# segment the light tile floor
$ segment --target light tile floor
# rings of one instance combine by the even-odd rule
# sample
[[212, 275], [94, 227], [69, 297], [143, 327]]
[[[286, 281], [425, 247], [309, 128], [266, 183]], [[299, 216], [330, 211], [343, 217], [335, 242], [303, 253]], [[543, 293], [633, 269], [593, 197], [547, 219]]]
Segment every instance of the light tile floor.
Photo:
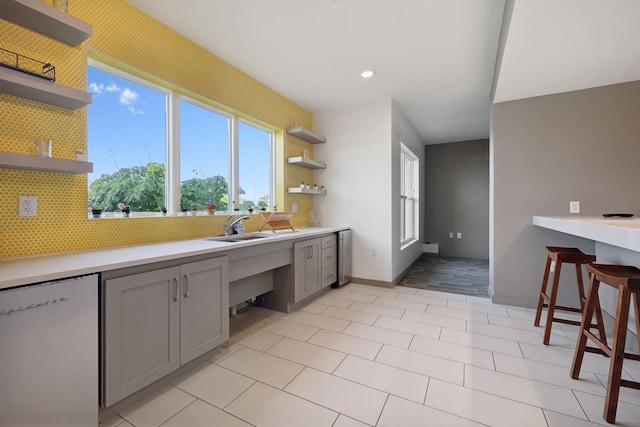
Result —
[[[520, 426], [577, 427], [608, 424], [602, 418], [608, 362], [604, 357], [587, 353], [579, 381], [568, 377], [578, 328], [554, 323], [551, 346], [542, 345], [542, 328], [533, 327], [534, 310], [496, 305], [486, 299], [401, 287], [384, 289], [350, 283], [341, 289], [335, 289], [295, 313], [283, 314], [281, 319], [241, 341], [205, 365], [102, 424], [108, 426], [198, 426], [323, 427], [480, 426]], [[617, 426], [640, 426], [640, 390], [622, 389], [618, 408]], [[640, 362], [625, 361], [624, 377], [640, 382]], [[637, 340], [629, 334], [627, 347], [637, 352]]]

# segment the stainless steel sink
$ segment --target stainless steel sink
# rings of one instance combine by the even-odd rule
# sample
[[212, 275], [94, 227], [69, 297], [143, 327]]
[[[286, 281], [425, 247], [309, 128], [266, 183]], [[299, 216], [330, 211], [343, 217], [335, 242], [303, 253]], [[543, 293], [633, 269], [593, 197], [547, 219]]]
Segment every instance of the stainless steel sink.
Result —
[[243, 235], [238, 235], [218, 236], [210, 238], [204, 239], [207, 240], [221, 242], [226, 242], [230, 243], [235, 242], [240, 242], [258, 239], [268, 238], [271, 235], [263, 234], [245, 234]]

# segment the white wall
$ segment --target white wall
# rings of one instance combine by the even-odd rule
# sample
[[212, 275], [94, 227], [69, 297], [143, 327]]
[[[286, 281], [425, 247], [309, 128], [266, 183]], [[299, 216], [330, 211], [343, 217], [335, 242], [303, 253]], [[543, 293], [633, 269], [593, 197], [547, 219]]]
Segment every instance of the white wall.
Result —
[[[314, 146], [314, 158], [327, 163], [327, 169], [314, 171], [314, 181], [326, 187], [327, 195], [314, 197], [314, 207], [322, 213], [322, 225], [349, 226], [353, 229], [353, 277], [377, 281], [392, 282], [394, 273], [392, 262], [393, 255], [392, 232], [392, 200], [395, 193], [392, 189], [392, 170], [391, 163], [393, 147], [391, 141], [392, 129], [392, 105], [389, 100], [314, 114], [314, 131], [327, 137], [327, 143]], [[371, 256], [375, 247], [378, 256]]]
[[[386, 100], [320, 113], [314, 115], [314, 130], [327, 137], [327, 144], [314, 146], [314, 155], [316, 159], [327, 163], [327, 170], [314, 171], [314, 182], [327, 186], [327, 196], [314, 198], [314, 208], [322, 212], [322, 225], [345, 225], [353, 228], [353, 278], [390, 283], [397, 279], [422, 252], [422, 238], [404, 250], [400, 250], [400, 142], [405, 143], [421, 160], [420, 182], [424, 182], [424, 146], [415, 132], [390, 100]], [[423, 217], [420, 213], [421, 238], [424, 230]], [[425, 203], [421, 199], [421, 214]], [[371, 254], [375, 248], [376, 255]]]
[[[391, 162], [392, 178], [391, 195], [392, 217], [392, 270], [394, 279], [400, 279], [403, 273], [422, 253], [425, 225], [424, 214], [425, 204], [423, 187], [425, 180], [425, 155], [424, 144], [396, 106], [392, 104], [392, 153]], [[401, 250], [400, 245], [400, 177], [401, 173], [400, 162], [401, 142], [419, 158], [420, 171], [418, 192], [420, 196], [419, 223], [419, 238], [415, 243]]]

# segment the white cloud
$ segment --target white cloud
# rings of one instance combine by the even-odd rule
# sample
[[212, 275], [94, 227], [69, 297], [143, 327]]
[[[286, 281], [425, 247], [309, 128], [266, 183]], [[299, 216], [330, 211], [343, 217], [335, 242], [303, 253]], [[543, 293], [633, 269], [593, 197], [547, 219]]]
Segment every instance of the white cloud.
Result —
[[129, 106], [128, 109], [131, 113], [131, 114], [135, 116], [136, 115], [144, 115], [144, 111], [140, 110], [137, 109], [132, 106]]
[[127, 88], [126, 88], [121, 92], [120, 97], [120, 104], [125, 105], [129, 106], [134, 104], [133, 103], [137, 101], [139, 95], [135, 92]]
[[111, 93], [121, 92], [120, 91], [121, 89], [115, 84], [110, 84], [109, 86], [105, 86], [103, 83], [99, 83], [91, 82], [89, 85], [89, 91], [95, 94], [102, 94], [106, 92]]
[[113, 83], [106, 87], [105, 86], [105, 91], [111, 93], [120, 92], [121, 89], [115, 84]]

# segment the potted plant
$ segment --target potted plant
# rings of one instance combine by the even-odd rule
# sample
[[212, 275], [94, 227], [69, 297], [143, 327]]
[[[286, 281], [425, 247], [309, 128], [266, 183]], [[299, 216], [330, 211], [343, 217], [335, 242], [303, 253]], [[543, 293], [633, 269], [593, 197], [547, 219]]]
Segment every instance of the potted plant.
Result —
[[213, 190], [209, 190], [210, 196], [210, 198], [209, 203], [205, 204], [205, 208], [207, 213], [207, 215], [214, 215], [217, 207], [213, 200], [214, 196]]
[[82, 149], [79, 149], [75, 151], [75, 156], [77, 161], [87, 161], [87, 155], [86, 151]]

